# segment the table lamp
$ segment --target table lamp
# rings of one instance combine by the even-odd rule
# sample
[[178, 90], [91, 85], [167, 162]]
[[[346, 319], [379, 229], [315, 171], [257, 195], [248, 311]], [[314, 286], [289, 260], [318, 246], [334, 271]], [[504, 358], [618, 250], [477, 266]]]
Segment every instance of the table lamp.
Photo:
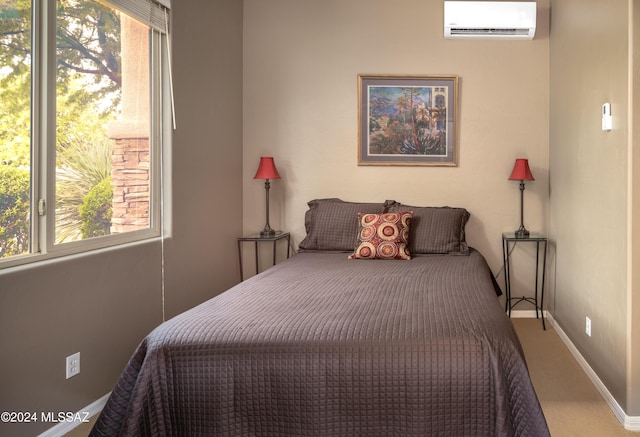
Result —
[[273, 157], [261, 157], [258, 169], [253, 179], [265, 179], [266, 203], [266, 224], [264, 228], [260, 233], [260, 237], [270, 237], [275, 235], [275, 230], [271, 229], [269, 222], [269, 201], [270, 179], [277, 179], [281, 178], [275, 166]]
[[530, 170], [527, 159], [516, 159], [514, 167], [508, 180], [520, 180], [521, 204], [520, 213], [521, 222], [520, 227], [515, 232], [515, 238], [528, 238], [530, 234], [528, 230], [524, 227], [523, 220], [523, 194], [525, 189], [525, 185], [524, 181], [531, 181], [535, 180]]

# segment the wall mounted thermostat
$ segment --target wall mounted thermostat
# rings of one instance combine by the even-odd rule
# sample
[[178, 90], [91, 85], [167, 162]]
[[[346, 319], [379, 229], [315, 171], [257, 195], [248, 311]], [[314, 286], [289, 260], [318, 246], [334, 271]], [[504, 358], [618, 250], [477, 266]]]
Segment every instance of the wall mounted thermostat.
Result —
[[602, 130], [605, 131], [610, 131], [612, 128], [612, 124], [611, 107], [610, 103], [606, 103], [602, 105]]

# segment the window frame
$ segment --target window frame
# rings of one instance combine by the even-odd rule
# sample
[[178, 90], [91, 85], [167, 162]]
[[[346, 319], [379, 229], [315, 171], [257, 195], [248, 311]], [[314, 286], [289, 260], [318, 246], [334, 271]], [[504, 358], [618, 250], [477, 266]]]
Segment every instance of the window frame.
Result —
[[[170, 120], [171, 106], [168, 73], [170, 67], [166, 45], [168, 36], [166, 32], [160, 32], [156, 26], [149, 25], [150, 83], [151, 114], [150, 125], [150, 196], [149, 227], [144, 229], [62, 243], [55, 243], [56, 122], [56, 26], [57, 0], [32, 0], [31, 144], [31, 162], [30, 219], [31, 235], [29, 252], [0, 260], [0, 271], [16, 266], [103, 249], [111, 249], [115, 247], [160, 238], [163, 232], [163, 179], [167, 169], [163, 157], [164, 150], [170, 147], [171, 130], [167, 125]], [[137, 20], [144, 22], [124, 9], [106, 0], [92, 0], [106, 3]], [[39, 214], [39, 203], [45, 201], [45, 214]], [[147, 4], [151, 0], [137, 0]]]

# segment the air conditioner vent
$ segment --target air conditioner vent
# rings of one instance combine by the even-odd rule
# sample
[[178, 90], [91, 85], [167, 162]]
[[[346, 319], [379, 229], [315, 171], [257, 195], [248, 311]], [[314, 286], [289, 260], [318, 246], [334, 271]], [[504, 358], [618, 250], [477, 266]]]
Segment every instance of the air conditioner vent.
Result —
[[525, 36], [530, 34], [530, 28], [497, 28], [451, 28], [451, 35], [516, 35], [521, 35]]

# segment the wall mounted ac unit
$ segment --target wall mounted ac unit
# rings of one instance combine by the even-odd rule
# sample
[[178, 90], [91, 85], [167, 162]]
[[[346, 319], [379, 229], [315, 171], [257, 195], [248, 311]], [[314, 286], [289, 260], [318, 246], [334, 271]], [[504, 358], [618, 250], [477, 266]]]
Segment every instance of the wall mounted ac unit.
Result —
[[452, 39], [533, 39], [536, 28], [536, 2], [471, 1], [454, 1], [444, 0], [444, 38]]

